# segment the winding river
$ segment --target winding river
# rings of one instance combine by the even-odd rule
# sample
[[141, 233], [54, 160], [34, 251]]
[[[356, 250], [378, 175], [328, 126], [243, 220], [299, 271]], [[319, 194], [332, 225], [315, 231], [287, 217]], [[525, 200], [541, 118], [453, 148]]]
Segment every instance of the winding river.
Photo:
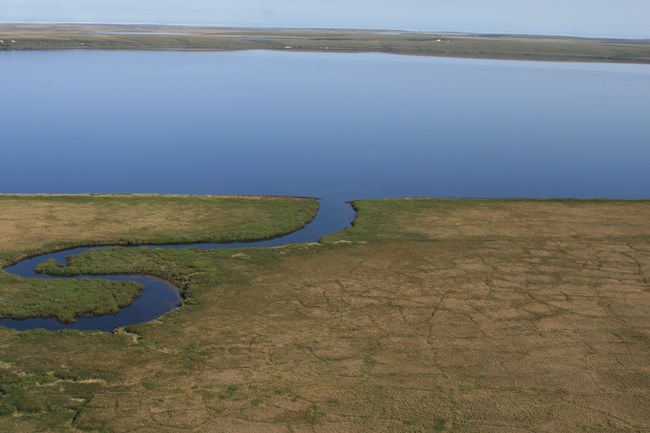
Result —
[[[63, 250], [26, 259], [3, 269], [9, 273], [27, 278], [92, 279], [102, 279], [116, 281], [135, 281], [143, 286], [142, 292], [132, 303], [115, 314], [85, 317], [78, 317], [74, 323], [62, 323], [57, 318], [6, 319], [0, 320], [0, 326], [21, 330], [37, 329], [58, 330], [65, 329], [88, 330], [110, 332], [118, 328], [152, 320], [180, 306], [181, 300], [179, 289], [162, 279], [146, 275], [104, 275], [100, 276], [84, 275], [72, 278], [58, 277], [37, 273], [35, 270], [38, 265], [48, 260], [53, 259], [62, 264], [66, 263], [66, 258], [86, 251], [112, 247], [110, 246], [84, 247]], [[296, 243], [314, 242], [326, 235], [349, 226], [354, 212], [349, 205], [345, 206], [345, 211], [338, 205], [321, 200], [319, 212], [315, 219], [302, 229], [287, 235], [261, 241], [244, 243], [207, 243], [160, 245], [135, 245], [128, 248], [171, 248], [175, 249], [194, 248], [211, 249], [234, 248], [273, 247]]]

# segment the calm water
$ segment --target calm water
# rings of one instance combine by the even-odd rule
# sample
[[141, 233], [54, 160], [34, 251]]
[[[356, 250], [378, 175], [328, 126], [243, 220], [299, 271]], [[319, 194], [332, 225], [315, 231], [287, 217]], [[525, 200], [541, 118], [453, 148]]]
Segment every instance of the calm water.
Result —
[[603, 197], [636, 198], [650, 196], [650, 66], [463, 60], [372, 54], [333, 54], [258, 51], [219, 53], [171, 52], [68, 51], [64, 52], [0, 52], [0, 150], [0, 192], [129, 192], [310, 195], [341, 202], [358, 198], [398, 196], [565, 197]]
[[[221, 53], [165, 52], [66, 51], [62, 52], [0, 52], [0, 193], [154, 192], [159, 193], [298, 195], [320, 197], [322, 208], [317, 220], [301, 232], [263, 245], [310, 241], [347, 226], [353, 215], [346, 200], [400, 196], [650, 198], [650, 66], [465, 60], [371, 54], [329, 54], [257, 51]], [[178, 296], [167, 283], [153, 279], [145, 282], [154, 289], [116, 316], [78, 320], [74, 328], [107, 330], [153, 318], [177, 304]], [[22, 328], [63, 326], [54, 320], [0, 321], [0, 325]], [[31, 277], [34, 263], [24, 262], [9, 270]], [[70, 252], [55, 255], [61, 261]]]

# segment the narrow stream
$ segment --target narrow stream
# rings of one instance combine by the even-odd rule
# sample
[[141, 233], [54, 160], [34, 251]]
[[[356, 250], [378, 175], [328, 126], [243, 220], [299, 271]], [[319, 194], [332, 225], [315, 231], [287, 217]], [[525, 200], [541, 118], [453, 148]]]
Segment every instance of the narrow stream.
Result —
[[[40, 328], [50, 330], [73, 329], [111, 332], [117, 328], [150, 321], [178, 307], [182, 300], [178, 289], [167, 281], [147, 275], [113, 275], [91, 276], [85, 275], [72, 278], [58, 277], [36, 273], [36, 267], [47, 260], [54, 259], [61, 263], [66, 263], [66, 258], [86, 251], [103, 248], [110, 248], [110, 245], [100, 247], [85, 247], [63, 250], [26, 259], [3, 269], [9, 273], [28, 278], [50, 279], [54, 278], [71, 279], [100, 279], [116, 281], [133, 281], [145, 286], [140, 296], [136, 298], [132, 304], [115, 314], [87, 317], [78, 317], [74, 323], [62, 323], [55, 318], [1, 319], [0, 326], [21, 330], [27, 330]], [[354, 216], [354, 212], [350, 204], [321, 200], [319, 212], [315, 219], [302, 229], [287, 235], [262, 241], [243, 243], [209, 243], [166, 245], [148, 245], [128, 246], [132, 248], [166, 248], [175, 249], [194, 248], [209, 249], [273, 247], [296, 243], [315, 242], [326, 235], [349, 227]]]

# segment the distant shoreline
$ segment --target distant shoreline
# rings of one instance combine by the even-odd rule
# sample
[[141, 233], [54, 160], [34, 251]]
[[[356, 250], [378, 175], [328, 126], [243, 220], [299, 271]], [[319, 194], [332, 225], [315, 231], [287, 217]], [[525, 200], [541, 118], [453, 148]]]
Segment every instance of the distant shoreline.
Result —
[[443, 57], [518, 60], [650, 64], [650, 39], [628, 39], [590, 38], [566, 36], [491, 34], [355, 29], [260, 28], [183, 26], [175, 25], [74, 24], [0, 24], [0, 51], [95, 49], [100, 50], [220, 51], [263, 50], [325, 52], [371, 52]]

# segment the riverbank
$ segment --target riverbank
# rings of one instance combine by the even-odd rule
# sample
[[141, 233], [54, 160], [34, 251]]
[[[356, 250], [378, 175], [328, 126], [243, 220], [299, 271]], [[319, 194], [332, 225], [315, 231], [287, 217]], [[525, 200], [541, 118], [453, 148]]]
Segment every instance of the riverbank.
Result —
[[377, 52], [412, 55], [472, 58], [523, 60], [589, 62], [638, 63], [650, 63], [650, 40], [597, 39], [554, 36], [469, 34], [395, 31], [378, 31], [339, 29], [275, 29], [175, 26], [82, 24], [0, 24], [0, 50], [60, 50], [64, 49], [161, 50], [195, 50], [200, 51], [267, 50], [329, 52]]

